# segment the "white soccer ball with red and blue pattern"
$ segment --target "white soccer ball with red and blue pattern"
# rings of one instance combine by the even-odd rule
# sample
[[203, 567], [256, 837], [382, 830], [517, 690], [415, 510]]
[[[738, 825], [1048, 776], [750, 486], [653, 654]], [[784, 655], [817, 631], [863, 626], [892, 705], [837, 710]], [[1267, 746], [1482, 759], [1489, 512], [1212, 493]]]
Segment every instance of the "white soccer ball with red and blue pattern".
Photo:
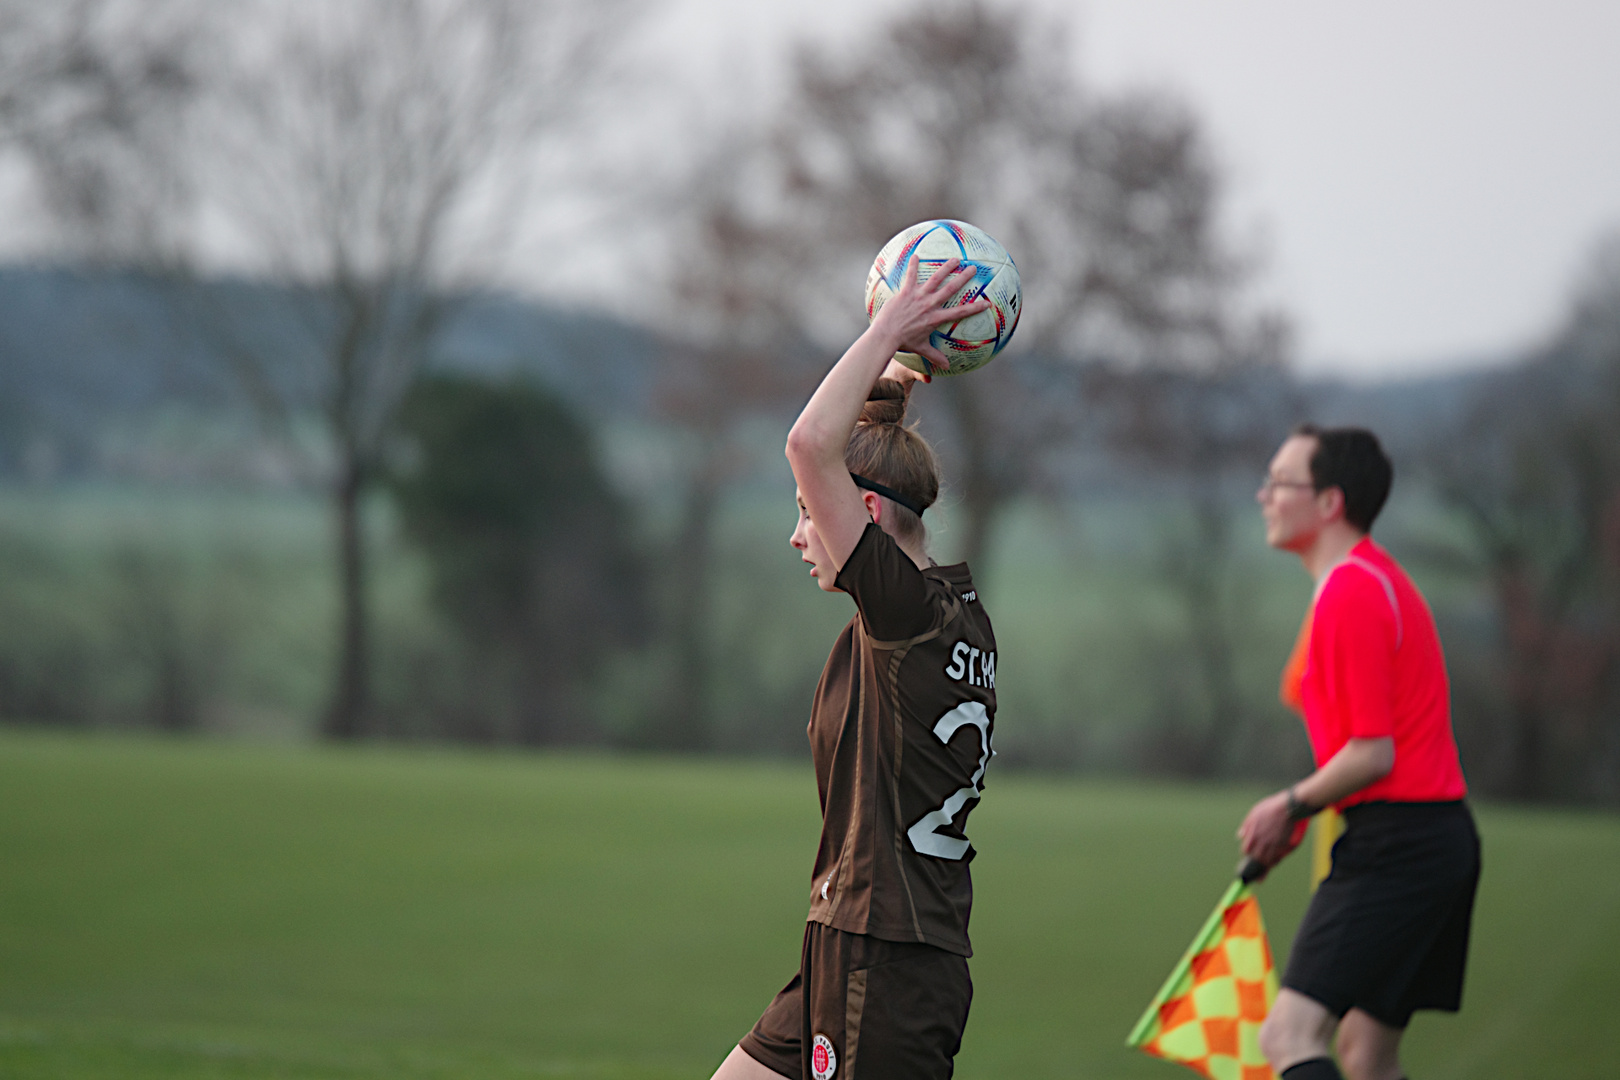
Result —
[[1021, 287], [1018, 269], [1004, 247], [985, 232], [963, 221], [940, 219], [914, 224], [891, 239], [879, 252], [869, 272], [866, 288], [866, 311], [870, 322], [890, 296], [900, 289], [910, 259], [918, 259], [918, 280], [926, 280], [953, 257], [974, 270], [974, 278], [947, 303], [947, 307], [961, 306], [983, 296], [991, 302], [989, 309], [957, 322], [944, 324], [932, 333], [930, 342], [951, 361], [948, 372], [933, 372], [919, 355], [900, 351], [895, 358], [918, 372], [955, 375], [974, 370], [993, 359], [1009, 342], [1021, 316]]

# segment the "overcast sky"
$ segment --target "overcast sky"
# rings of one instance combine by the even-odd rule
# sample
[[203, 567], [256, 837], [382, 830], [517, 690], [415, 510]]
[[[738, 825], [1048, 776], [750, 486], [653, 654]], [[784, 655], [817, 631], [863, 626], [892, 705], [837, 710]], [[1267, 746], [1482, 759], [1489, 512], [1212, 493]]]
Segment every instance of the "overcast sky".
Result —
[[[1300, 330], [1299, 357], [1306, 370], [1369, 377], [1440, 369], [1492, 358], [1536, 339], [1557, 321], [1579, 262], [1603, 229], [1620, 227], [1620, 8], [1613, 0], [1153, 0], [1030, 0], [1035, 8], [1076, 18], [1076, 63], [1088, 79], [1105, 87], [1150, 86], [1178, 92], [1204, 117], [1228, 179], [1231, 226], [1239, 236], [1261, 239], [1267, 265], [1259, 287], [1290, 312]], [[671, 65], [698, 86], [735, 88], [779, 73], [783, 46], [798, 35], [826, 39], [867, 32], [882, 14], [902, 10], [905, 0], [820, 0], [812, 5], [750, 0], [673, 0], [657, 35]]]

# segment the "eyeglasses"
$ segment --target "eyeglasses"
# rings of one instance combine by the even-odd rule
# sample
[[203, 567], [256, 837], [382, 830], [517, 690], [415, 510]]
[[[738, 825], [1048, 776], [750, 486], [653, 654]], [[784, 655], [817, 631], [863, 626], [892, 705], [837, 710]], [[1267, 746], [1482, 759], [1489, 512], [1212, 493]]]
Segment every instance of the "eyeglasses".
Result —
[[1315, 489], [1314, 483], [1307, 481], [1291, 481], [1281, 480], [1267, 475], [1259, 486], [1259, 495], [1264, 496], [1271, 494], [1275, 489], [1286, 488]]

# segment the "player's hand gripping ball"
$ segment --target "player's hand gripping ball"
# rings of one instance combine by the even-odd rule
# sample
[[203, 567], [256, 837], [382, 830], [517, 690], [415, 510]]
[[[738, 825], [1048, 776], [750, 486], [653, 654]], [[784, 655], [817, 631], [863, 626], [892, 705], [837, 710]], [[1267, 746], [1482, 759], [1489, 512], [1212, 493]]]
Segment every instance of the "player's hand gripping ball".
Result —
[[946, 303], [947, 308], [968, 304], [982, 296], [990, 301], [989, 308], [957, 322], [942, 324], [929, 339], [951, 362], [945, 372], [932, 371], [924, 359], [913, 352], [898, 352], [894, 359], [920, 373], [954, 375], [974, 370], [993, 359], [1010, 340], [1021, 315], [1021, 290], [1018, 270], [1006, 250], [985, 232], [965, 222], [943, 219], [919, 223], [900, 232], [881, 249], [868, 274], [865, 299], [868, 319], [872, 320], [889, 297], [900, 290], [909, 260], [918, 258], [918, 281], [925, 281], [953, 257], [975, 273], [966, 286]]

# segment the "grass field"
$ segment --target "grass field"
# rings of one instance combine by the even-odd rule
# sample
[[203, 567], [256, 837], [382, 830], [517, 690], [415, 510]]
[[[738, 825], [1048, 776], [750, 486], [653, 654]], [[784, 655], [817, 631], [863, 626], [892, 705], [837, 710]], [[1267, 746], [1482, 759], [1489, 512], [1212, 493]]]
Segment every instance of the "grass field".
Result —
[[[314, 1078], [705, 1077], [795, 967], [817, 821], [813, 781], [806, 767], [580, 756], [491, 756], [441, 751], [263, 749], [216, 743], [56, 737], [0, 730], [0, 1077], [25, 1079]], [[1218, 894], [1234, 859], [1231, 832], [1252, 790], [1050, 781], [996, 774], [976, 816], [975, 1002], [958, 1076], [1119, 1078], [1193, 1075], [1126, 1050], [1122, 1038]], [[1605, 1037], [1620, 1003], [1620, 818], [1485, 807], [1480, 814], [1486, 857], [1467, 1003], [1459, 1017], [1421, 1015], [1409, 1040], [1411, 1074], [1420, 1080], [1615, 1076]], [[1304, 904], [1303, 865], [1289, 865], [1261, 888], [1262, 905], [1280, 953]]]

